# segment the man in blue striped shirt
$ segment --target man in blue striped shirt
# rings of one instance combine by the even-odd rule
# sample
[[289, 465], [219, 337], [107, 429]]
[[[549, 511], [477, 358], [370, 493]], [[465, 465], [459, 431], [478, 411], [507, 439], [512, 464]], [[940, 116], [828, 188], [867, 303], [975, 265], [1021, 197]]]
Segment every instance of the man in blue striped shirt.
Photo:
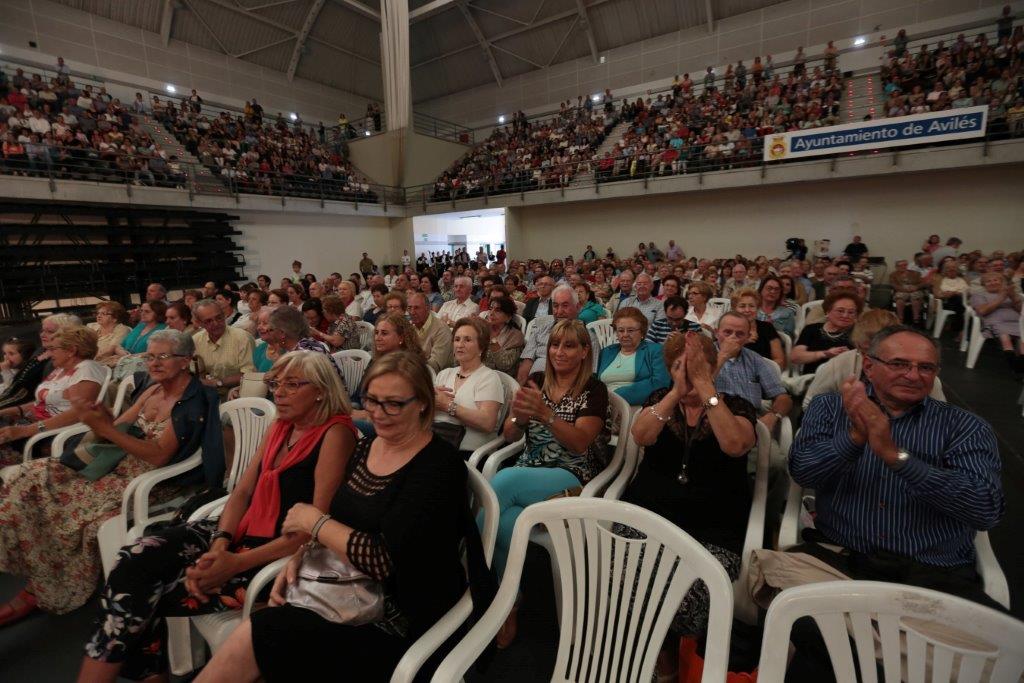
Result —
[[923, 585], [988, 603], [975, 570], [974, 535], [997, 525], [1005, 509], [1000, 477], [1001, 463], [993, 430], [986, 422], [963, 409], [929, 398], [939, 367], [938, 352], [931, 338], [912, 328], [896, 326], [883, 329], [874, 337], [864, 361], [865, 384], [850, 376], [840, 392], [822, 395], [812, 400], [790, 455], [790, 474], [802, 487], [815, 489], [816, 529], [824, 542], [841, 546], [858, 562], [841, 568], [857, 573], [857, 566], [870, 569], [871, 576], [853, 576]]

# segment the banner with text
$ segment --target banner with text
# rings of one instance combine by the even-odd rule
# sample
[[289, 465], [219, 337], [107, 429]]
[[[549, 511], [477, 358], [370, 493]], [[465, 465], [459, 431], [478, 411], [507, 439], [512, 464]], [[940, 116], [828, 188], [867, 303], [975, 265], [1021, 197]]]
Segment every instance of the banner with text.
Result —
[[908, 116], [768, 135], [764, 147], [764, 161], [772, 161], [864, 150], [971, 138], [983, 136], [986, 129], [988, 107], [978, 106]]

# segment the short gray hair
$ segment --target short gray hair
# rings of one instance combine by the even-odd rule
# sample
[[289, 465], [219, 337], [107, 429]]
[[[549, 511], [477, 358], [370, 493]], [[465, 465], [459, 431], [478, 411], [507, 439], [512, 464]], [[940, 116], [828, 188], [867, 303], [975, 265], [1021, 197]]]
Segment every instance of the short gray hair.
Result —
[[472, 288], [473, 284], [472, 278], [465, 276], [459, 276], [454, 279], [453, 284], [457, 284], [462, 283], [466, 284]]
[[83, 325], [81, 318], [77, 315], [66, 313], [56, 313], [44, 318], [43, 321], [47, 321], [56, 326], [58, 331], [71, 327], [78, 327]]
[[193, 316], [197, 316], [199, 310], [204, 307], [213, 307], [220, 311], [220, 305], [214, 300], [210, 298], [205, 298], [199, 300], [193, 304], [192, 309]]
[[749, 324], [750, 320], [746, 317], [736, 311], [730, 310], [722, 313], [718, 320], [716, 325], [716, 329], [720, 328], [722, 323], [725, 319], [729, 317], [733, 317], [743, 321]]
[[554, 288], [551, 295], [552, 301], [557, 293], [564, 292], [569, 294], [574, 306], [579, 306], [579, 299], [574, 288], [567, 284], [563, 284]]
[[270, 327], [284, 334], [287, 338], [300, 339], [308, 337], [310, 333], [308, 324], [304, 315], [302, 312], [290, 306], [279, 306], [270, 315], [268, 322]]
[[192, 357], [195, 353], [195, 348], [193, 337], [187, 333], [171, 329], [163, 329], [151, 334], [148, 339], [147, 346], [155, 342], [168, 343], [171, 347], [173, 353], [179, 356]]
[[879, 346], [891, 337], [903, 333], [912, 334], [922, 339], [926, 340], [936, 353], [937, 358], [941, 361], [938, 344], [929, 334], [910, 326], [900, 324], [898, 325], [893, 325], [880, 329], [872, 338], [868, 350], [868, 355], [873, 356], [877, 355]]

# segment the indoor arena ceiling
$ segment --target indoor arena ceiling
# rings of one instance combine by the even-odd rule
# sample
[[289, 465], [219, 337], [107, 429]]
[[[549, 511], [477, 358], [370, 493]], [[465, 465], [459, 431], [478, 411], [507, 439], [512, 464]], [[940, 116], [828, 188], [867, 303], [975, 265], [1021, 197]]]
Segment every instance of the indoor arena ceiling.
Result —
[[[410, 0], [410, 48], [414, 102], [421, 102], [578, 58], [598, 59], [603, 52], [633, 43], [776, 4], [779, 0]], [[375, 99], [382, 98], [379, 33], [380, 2], [367, 0], [55, 0], [60, 3], [174, 39], [221, 52], [269, 68]]]

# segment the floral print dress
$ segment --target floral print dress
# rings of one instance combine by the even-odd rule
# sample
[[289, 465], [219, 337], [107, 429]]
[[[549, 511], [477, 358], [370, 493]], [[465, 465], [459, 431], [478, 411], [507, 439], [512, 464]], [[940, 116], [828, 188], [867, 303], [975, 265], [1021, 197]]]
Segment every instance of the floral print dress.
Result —
[[[100, 525], [118, 513], [125, 488], [132, 479], [155, 467], [129, 454], [108, 474], [92, 482], [53, 458], [43, 458], [25, 464], [9, 483], [0, 486], [0, 571], [28, 578], [30, 588], [35, 594], [42, 609], [57, 614], [67, 613], [85, 604], [96, 588], [102, 569], [96, 535]], [[170, 423], [170, 419], [152, 424], [141, 417], [135, 424], [151, 439], [156, 439]], [[154, 497], [165, 501], [174, 494], [170, 487], [157, 487]]]

